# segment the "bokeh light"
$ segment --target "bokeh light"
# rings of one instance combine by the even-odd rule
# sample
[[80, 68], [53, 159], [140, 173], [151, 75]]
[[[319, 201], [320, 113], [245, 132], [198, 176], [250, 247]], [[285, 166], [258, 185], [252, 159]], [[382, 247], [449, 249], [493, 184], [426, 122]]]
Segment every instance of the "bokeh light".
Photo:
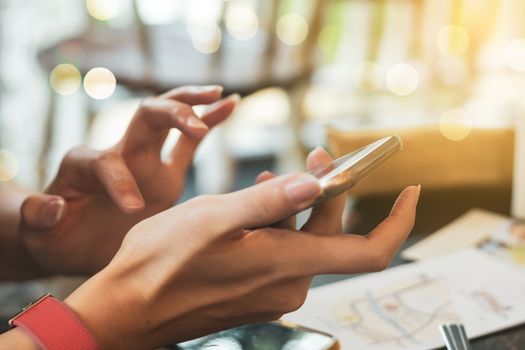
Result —
[[246, 40], [255, 36], [259, 28], [259, 20], [255, 12], [246, 6], [233, 3], [227, 8], [225, 17], [226, 27], [229, 34], [233, 37], [240, 40]]
[[410, 94], [414, 92], [417, 88], [419, 84], [419, 75], [416, 69], [411, 65], [406, 63], [394, 64], [396, 65], [391, 66], [387, 73], [386, 78], [386, 85], [389, 91], [397, 95], [401, 96], [405, 96]]
[[74, 66], [70, 64], [59, 64], [52, 70], [50, 74], [49, 81], [51, 88], [58, 94], [66, 96], [74, 94], [79, 88], [81, 83], [81, 75], [78, 69]]
[[11, 151], [4, 149], [0, 149], [0, 181], [3, 182], [12, 180], [18, 173], [19, 169], [19, 161], [17, 156]]
[[89, 14], [94, 18], [103, 21], [108, 20], [114, 18], [118, 14], [121, 4], [121, 0], [86, 0], [86, 7]]
[[223, 9], [224, 3], [223, 1], [211, 0], [192, 0], [190, 1], [185, 1], [185, 14], [186, 22], [190, 36], [194, 26], [195, 27], [210, 27], [217, 24], [220, 21]]
[[459, 109], [451, 109], [444, 112], [441, 117], [439, 121], [439, 126], [441, 134], [446, 138], [453, 141], [460, 141], [466, 138], [470, 134], [471, 128], [471, 122], [466, 114], [463, 110]]
[[515, 39], [510, 42], [505, 48], [504, 55], [504, 59], [507, 66], [512, 69], [521, 72], [525, 72], [525, 38], [518, 38], [520, 39]]
[[436, 39], [436, 44], [438, 49], [440, 53], [446, 56], [453, 57], [459, 56], [466, 52], [468, 48], [470, 39], [467, 31], [462, 26], [456, 25], [447, 25], [442, 28], [438, 33]]
[[330, 57], [335, 57], [337, 52], [338, 46], [339, 41], [343, 34], [343, 30], [340, 26], [334, 25], [328, 25], [322, 29], [319, 35], [318, 41], [319, 47], [321, 51]]
[[180, 1], [166, 0], [136, 0], [137, 12], [143, 22], [148, 25], [160, 25], [172, 23], [183, 13], [183, 5]]
[[371, 92], [376, 91], [381, 88], [383, 81], [383, 71], [379, 64], [370, 61], [366, 61], [361, 63], [353, 70], [352, 75], [352, 81], [356, 88], [364, 92]]
[[87, 94], [91, 97], [98, 100], [103, 99], [110, 97], [113, 93], [116, 87], [116, 79], [112, 72], [109, 69], [101, 67], [97, 67], [90, 70], [86, 75], [84, 79], [84, 89]]
[[308, 34], [308, 24], [305, 18], [299, 14], [293, 13], [288, 13], [279, 18], [276, 25], [276, 32], [279, 39], [284, 43], [291, 46], [300, 44], [305, 40]]
[[222, 33], [220, 29], [216, 24], [212, 26], [195, 26], [191, 27], [190, 33], [193, 47], [198, 51], [205, 54], [210, 54], [216, 52], [220, 46], [222, 39]]
[[436, 68], [436, 72], [438, 72], [439, 79], [445, 84], [451, 86], [459, 86], [469, 80], [469, 71], [468, 62], [460, 57], [442, 57], [442, 59], [437, 61]]

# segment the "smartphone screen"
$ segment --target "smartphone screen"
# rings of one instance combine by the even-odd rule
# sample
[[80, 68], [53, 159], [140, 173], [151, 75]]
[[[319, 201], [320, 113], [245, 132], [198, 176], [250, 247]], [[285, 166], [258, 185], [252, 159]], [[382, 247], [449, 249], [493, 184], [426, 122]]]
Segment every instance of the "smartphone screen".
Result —
[[220, 332], [197, 339], [176, 345], [173, 349], [184, 350], [283, 350], [328, 350], [337, 349], [337, 341], [331, 335], [295, 325], [291, 326], [279, 321], [277, 322], [260, 323], [245, 325]]

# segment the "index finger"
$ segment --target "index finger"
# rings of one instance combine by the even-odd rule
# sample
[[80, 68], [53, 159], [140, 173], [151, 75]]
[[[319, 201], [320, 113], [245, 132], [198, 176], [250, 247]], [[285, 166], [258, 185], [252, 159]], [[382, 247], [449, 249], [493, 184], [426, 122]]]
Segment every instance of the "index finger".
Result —
[[169, 99], [174, 100], [185, 103], [192, 106], [202, 104], [210, 104], [220, 99], [223, 90], [222, 86], [216, 85], [207, 85], [205, 86], [184, 86], [173, 89], [159, 96], [161, 98]]
[[[342, 232], [342, 218], [346, 200], [346, 193], [343, 193], [335, 197], [317, 205], [312, 208], [312, 212], [308, 220], [305, 224], [302, 229], [306, 231], [321, 234], [337, 234]], [[329, 153], [319, 146], [309, 154], [307, 158], [307, 166], [309, 171], [311, 171], [317, 167], [329, 163], [333, 160]]]
[[150, 145], [154, 145], [159, 152], [163, 145], [168, 132], [172, 128], [176, 128], [193, 138], [200, 139], [205, 135], [209, 128], [206, 125], [197, 115], [191, 106], [202, 104], [209, 104], [215, 102], [220, 99], [222, 92], [222, 87], [215, 85], [207, 86], [186, 86], [173, 89], [157, 97], [150, 97], [145, 99], [141, 104], [130, 124], [123, 139], [122, 143], [126, 152], [132, 152]]

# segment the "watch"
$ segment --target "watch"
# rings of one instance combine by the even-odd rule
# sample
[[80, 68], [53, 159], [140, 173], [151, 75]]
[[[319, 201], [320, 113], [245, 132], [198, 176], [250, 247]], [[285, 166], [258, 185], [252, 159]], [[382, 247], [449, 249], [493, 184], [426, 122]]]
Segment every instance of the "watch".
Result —
[[46, 294], [25, 307], [8, 321], [11, 327], [19, 327], [25, 330], [38, 344], [43, 350], [66, 350], [70, 349], [81, 350], [100, 350], [101, 348], [93, 336], [78, 317], [70, 308], [50, 294]]

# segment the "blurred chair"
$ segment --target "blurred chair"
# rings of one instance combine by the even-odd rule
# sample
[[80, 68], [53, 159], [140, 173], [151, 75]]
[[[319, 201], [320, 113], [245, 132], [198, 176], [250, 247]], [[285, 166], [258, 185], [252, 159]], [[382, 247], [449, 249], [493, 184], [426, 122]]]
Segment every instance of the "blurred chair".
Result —
[[[403, 151], [383, 165], [349, 192], [350, 196], [357, 198], [356, 208], [358, 217], [367, 222], [360, 230], [367, 230], [377, 224], [381, 218], [387, 215], [396, 195], [406, 186], [422, 184], [422, 191], [416, 228], [428, 232], [441, 226], [472, 207], [479, 207], [508, 214], [510, 206], [510, 191], [512, 183], [514, 139], [514, 128], [473, 128], [465, 139], [458, 141], [451, 141], [442, 135], [438, 127], [427, 126], [403, 129], [342, 131], [334, 128], [327, 128], [327, 138], [329, 147], [335, 158], [388, 135], [397, 134], [403, 139], [404, 147]], [[355, 223], [351, 227], [361, 224]]]

